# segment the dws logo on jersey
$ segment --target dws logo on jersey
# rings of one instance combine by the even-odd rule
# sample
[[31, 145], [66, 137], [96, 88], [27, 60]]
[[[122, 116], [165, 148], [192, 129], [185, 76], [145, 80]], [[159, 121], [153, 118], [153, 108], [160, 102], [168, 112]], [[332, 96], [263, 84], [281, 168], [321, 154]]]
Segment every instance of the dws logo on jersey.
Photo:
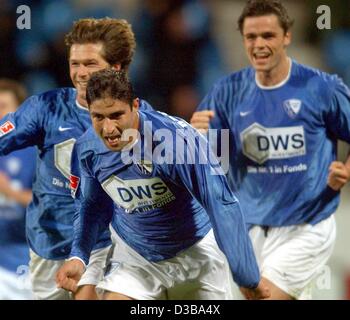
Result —
[[290, 99], [283, 102], [283, 106], [289, 117], [294, 119], [299, 112], [301, 108], [302, 103], [301, 100], [295, 99]]
[[103, 188], [116, 204], [125, 209], [125, 211], [130, 213], [136, 209], [139, 211], [144, 212], [163, 207], [163, 206], [172, 201], [176, 198], [164, 182], [158, 177], [146, 179], [123, 180], [115, 176], [112, 176], [102, 184]]
[[264, 163], [267, 159], [284, 159], [304, 155], [306, 152], [306, 146], [303, 126], [284, 127], [274, 128], [266, 128], [257, 123], [254, 123], [244, 130], [240, 135], [242, 146], [243, 154], [252, 160], [260, 164]]

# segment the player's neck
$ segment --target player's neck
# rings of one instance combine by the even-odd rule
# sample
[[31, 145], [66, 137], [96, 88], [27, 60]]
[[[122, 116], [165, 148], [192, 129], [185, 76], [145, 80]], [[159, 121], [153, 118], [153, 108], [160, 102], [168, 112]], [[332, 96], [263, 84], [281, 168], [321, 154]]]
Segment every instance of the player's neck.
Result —
[[256, 80], [259, 86], [264, 87], [275, 87], [279, 86], [287, 81], [289, 77], [292, 63], [290, 58], [286, 56], [280, 64], [271, 70], [268, 71], [256, 72]]
[[81, 108], [88, 109], [88, 105], [86, 99], [83, 98], [77, 95], [76, 100], [76, 104]]

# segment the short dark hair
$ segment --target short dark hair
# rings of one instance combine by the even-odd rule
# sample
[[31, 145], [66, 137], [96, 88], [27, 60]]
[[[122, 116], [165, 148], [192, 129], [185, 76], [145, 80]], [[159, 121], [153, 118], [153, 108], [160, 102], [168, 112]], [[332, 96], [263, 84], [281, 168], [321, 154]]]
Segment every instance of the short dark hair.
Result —
[[89, 79], [86, 91], [86, 99], [89, 107], [94, 101], [99, 99], [110, 98], [123, 101], [129, 104], [132, 109], [134, 96], [133, 87], [131, 83], [128, 79], [127, 73], [124, 70], [118, 71], [112, 68], [108, 69], [101, 70], [92, 74], [91, 78]]
[[110, 65], [121, 64], [121, 69], [128, 69], [135, 51], [136, 44], [135, 37], [130, 24], [125, 19], [115, 19], [106, 17], [106, 18], [99, 19], [89, 18], [81, 19], [75, 22], [70, 32], [65, 37], [65, 42], [69, 50], [73, 44], [102, 43], [103, 47], [102, 56]]
[[249, 0], [242, 12], [238, 20], [238, 28], [242, 35], [243, 33], [243, 25], [246, 17], [256, 17], [268, 15], [272, 14], [276, 15], [283, 30], [284, 30], [284, 34], [288, 32], [292, 26], [294, 21], [290, 18], [286, 9], [279, 0]]
[[27, 96], [27, 92], [24, 86], [19, 82], [11, 79], [5, 78], [1, 78], [0, 81], [0, 92], [11, 92], [15, 97], [17, 101], [18, 107], [25, 100]]

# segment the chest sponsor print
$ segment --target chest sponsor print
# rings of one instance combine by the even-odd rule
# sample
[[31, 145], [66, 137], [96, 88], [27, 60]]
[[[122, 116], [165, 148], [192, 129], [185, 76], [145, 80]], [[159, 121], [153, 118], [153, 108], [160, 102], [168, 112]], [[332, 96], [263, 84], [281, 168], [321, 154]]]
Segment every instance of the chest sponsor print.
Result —
[[254, 161], [261, 164], [268, 160], [277, 159], [285, 159], [305, 155], [306, 153], [306, 143], [304, 130], [303, 126], [267, 128], [257, 123], [253, 123], [240, 134], [242, 146], [242, 151], [245, 156]]
[[175, 197], [163, 180], [157, 177], [146, 179], [140, 179], [124, 180], [113, 175], [104, 182], [103, 181], [102, 187], [118, 206], [122, 207], [126, 212], [130, 213], [134, 211], [137, 212], [145, 212], [162, 207], [174, 200], [175, 200]]

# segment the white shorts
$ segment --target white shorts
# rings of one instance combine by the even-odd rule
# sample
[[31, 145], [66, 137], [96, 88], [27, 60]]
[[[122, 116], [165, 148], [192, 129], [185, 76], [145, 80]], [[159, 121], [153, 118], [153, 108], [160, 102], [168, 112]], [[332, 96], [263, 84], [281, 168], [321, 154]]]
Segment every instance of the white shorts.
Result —
[[28, 266], [20, 266], [25, 268], [21, 268], [18, 273], [11, 272], [1, 267], [0, 268], [0, 300], [30, 300], [34, 299], [31, 288], [28, 271]]
[[265, 231], [261, 226], [254, 226], [249, 232], [262, 276], [268, 279], [285, 292], [296, 299], [311, 299], [311, 293], [313, 284], [317, 277], [321, 272], [332, 253], [335, 242], [336, 234], [336, 226], [334, 216], [331, 216], [315, 225], [306, 224], [284, 227], [272, 227]]
[[88, 265], [77, 286], [90, 285], [96, 285], [103, 279], [104, 273], [106, 269], [107, 262], [111, 249], [111, 245], [105, 248], [92, 251], [89, 261]]
[[96, 288], [97, 293], [101, 295], [106, 291], [119, 293], [138, 300], [185, 300], [189, 299], [198, 300], [204, 299], [213, 300], [223, 300], [232, 299], [231, 281], [227, 280], [232, 276], [226, 259], [220, 250], [211, 231], [200, 241], [186, 250], [179, 253], [176, 257], [158, 262], [151, 262], [147, 260], [130, 247], [112, 229], [112, 238], [114, 246], [110, 262], [103, 280]]
[[[55, 280], [56, 274], [59, 268], [64, 264], [65, 260], [48, 260], [39, 256], [30, 249], [30, 270], [33, 294], [37, 300], [70, 300], [74, 298], [71, 293], [63, 289], [57, 287]], [[110, 246], [109, 247], [95, 250], [91, 253], [90, 262], [78, 285], [96, 285], [100, 280], [103, 274]]]

